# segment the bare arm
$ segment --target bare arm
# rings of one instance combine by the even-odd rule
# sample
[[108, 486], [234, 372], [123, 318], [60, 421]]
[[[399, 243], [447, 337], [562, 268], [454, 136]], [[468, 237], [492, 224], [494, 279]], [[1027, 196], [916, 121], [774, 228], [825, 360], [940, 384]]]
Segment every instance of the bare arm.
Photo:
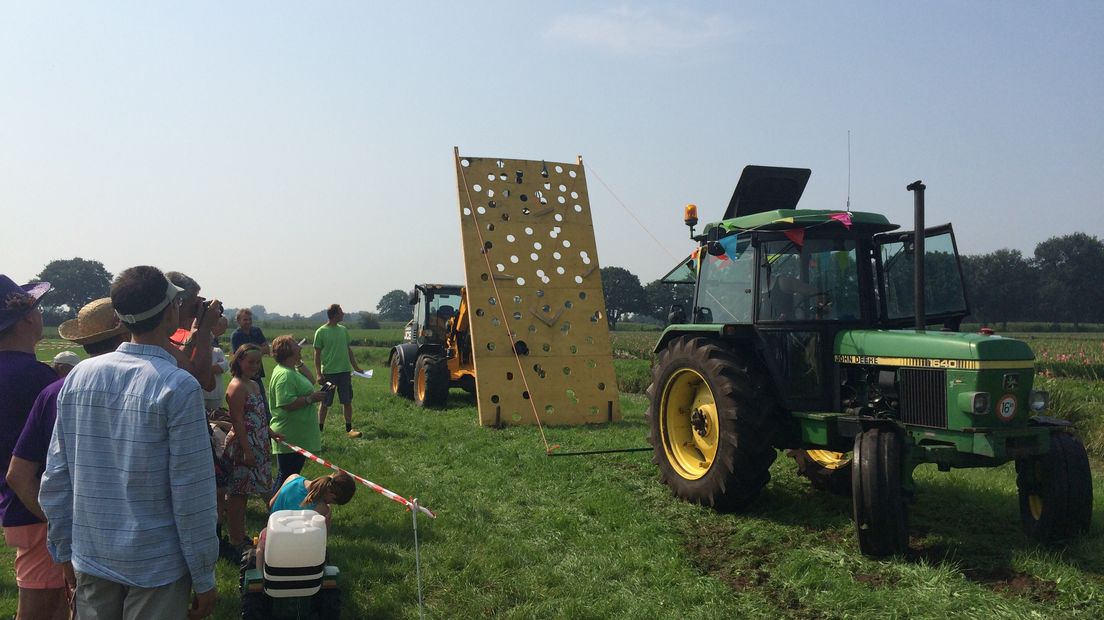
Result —
[[248, 393], [246, 384], [242, 381], [235, 377], [227, 388], [227, 402], [229, 406], [229, 413], [234, 430], [235, 438], [240, 448], [241, 458], [240, 462], [248, 466], [255, 466], [255, 458], [249, 444], [248, 433], [245, 421], [245, 407]]
[[192, 368], [188, 370], [197, 380], [203, 390], [210, 391], [215, 388], [215, 376], [212, 370], [212, 328], [222, 315], [223, 307], [219, 300], [213, 299], [201, 319], [194, 324], [194, 328], [184, 347], [185, 352], [192, 363]]
[[320, 379], [322, 378], [322, 368], [321, 355], [322, 349], [314, 346], [314, 364], [317, 377]]
[[358, 372], [363, 372], [356, 361], [355, 356], [353, 350], [351, 346], [348, 346], [348, 352], [349, 358], [352, 368]]
[[330, 506], [326, 503], [321, 501], [316, 503], [315, 507], [315, 511], [325, 517], [326, 526], [328, 533], [331, 528], [331, 520], [332, 512]]
[[43, 522], [48, 521], [38, 501], [38, 496], [40, 485], [40, 473], [41, 463], [26, 460], [13, 455], [6, 476], [7, 483], [26, 507], [38, 518]]
[[[313, 384], [315, 381], [315, 377], [311, 372], [309, 368], [305, 363], [300, 363], [302, 364], [298, 367], [298, 371]], [[319, 377], [321, 376], [319, 373]]]

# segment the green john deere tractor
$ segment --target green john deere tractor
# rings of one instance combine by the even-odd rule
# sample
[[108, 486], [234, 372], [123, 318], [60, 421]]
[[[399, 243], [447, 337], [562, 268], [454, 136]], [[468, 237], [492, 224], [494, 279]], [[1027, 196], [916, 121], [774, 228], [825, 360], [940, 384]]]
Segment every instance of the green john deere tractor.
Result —
[[894, 555], [908, 550], [908, 503], [914, 491], [913, 470], [922, 463], [935, 463], [941, 469], [996, 466], [1015, 460], [1022, 524], [1028, 535], [1043, 541], [1063, 540], [1088, 530], [1092, 500], [1090, 469], [1084, 447], [1064, 421], [1046, 417], [1047, 393], [1033, 389], [1034, 356], [1027, 343], [995, 335], [958, 332], [960, 322], [969, 312], [952, 226], [924, 228], [924, 185], [913, 183], [917, 234], [900, 231], [881, 214], [796, 209], [811, 171], [805, 169], [747, 166], [722, 219], [695, 235], [696, 207], [688, 205], [685, 220], [698, 247], [663, 280], [695, 286], [692, 308], [672, 307], [671, 324], [659, 339], [649, 396], [649, 439], [663, 480], [680, 499], [737, 511], [752, 502], [770, 479], [769, 469], [780, 448], [796, 459], [799, 472], [820, 489], [851, 495], [860, 551], [871, 556]]

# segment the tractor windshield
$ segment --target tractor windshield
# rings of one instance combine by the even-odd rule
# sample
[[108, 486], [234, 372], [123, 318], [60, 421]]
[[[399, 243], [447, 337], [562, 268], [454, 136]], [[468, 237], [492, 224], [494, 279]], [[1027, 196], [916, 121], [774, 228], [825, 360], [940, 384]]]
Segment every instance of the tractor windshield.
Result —
[[413, 331], [420, 337], [426, 338], [432, 341], [443, 341], [447, 331], [448, 320], [455, 315], [460, 306], [461, 296], [459, 289], [436, 289], [427, 287], [422, 290], [423, 294], [415, 310]]
[[446, 332], [447, 323], [456, 313], [459, 308], [461, 299], [459, 291], [454, 291], [437, 290], [429, 301], [427, 311], [427, 320], [425, 324], [434, 326], [439, 337], [443, 337]]
[[[968, 309], [953, 232], [948, 225], [926, 230], [924, 263], [925, 283], [925, 314], [929, 317], [968, 315]], [[914, 283], [914, 252], [915, 244], [912, 232], [886, 235], [887, 240], [881, 243], [880, 260], [885, 282], [886, 319], [911, 319], [915, 316]]]
[[760, 271], [759, 321], [857, 320], [861, 318], [855, 241], [851, 239], [802, 239], [802, 243], [786, 239], [763, 242], [761, 250]]

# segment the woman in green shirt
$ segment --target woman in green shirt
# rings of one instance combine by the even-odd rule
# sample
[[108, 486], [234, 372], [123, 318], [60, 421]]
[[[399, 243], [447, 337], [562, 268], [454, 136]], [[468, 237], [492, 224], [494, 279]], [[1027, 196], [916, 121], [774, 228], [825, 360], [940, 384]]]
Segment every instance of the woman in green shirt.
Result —
[[277, 458], [278, 470], [274, 490], [278, 490], [288, 476], [300, 473], [305, 463], [306, 458], [275, 440], [282, 438], [309, 451], [316, 452], [321, 448], [321, 436], [314, 407], [309, 406], [322, 400], [325, 392], [313, 390], [315, 378], [302, 359], [300, 347], [291, 335], [282, 335], [272, 341], [271, 350], [276, 362], [268, 387], [268, 399], [272, 412], [270, 429], [274, 437], [272, 449]]

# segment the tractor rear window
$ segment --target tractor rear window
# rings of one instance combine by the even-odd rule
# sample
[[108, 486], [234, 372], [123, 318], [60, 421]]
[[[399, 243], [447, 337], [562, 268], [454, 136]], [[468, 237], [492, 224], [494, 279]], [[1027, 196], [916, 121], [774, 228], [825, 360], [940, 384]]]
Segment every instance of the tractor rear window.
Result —
[[765, 242], [762, 246], [760, 272], [759, 321], [857, 320], [861, 319], [855, 241], [848, 239], [804, 239], [801, 244], [788, 240]]

